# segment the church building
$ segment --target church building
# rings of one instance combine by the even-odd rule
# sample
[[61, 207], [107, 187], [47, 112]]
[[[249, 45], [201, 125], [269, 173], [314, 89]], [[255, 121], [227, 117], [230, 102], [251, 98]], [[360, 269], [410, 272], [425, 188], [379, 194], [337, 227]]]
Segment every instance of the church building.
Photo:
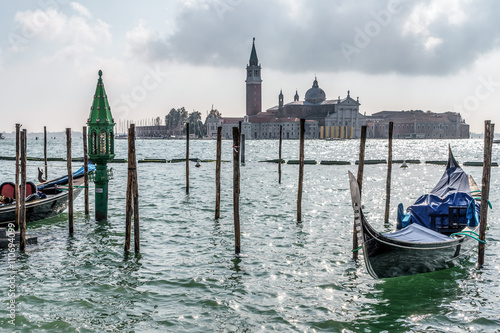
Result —
[[[300, 118], [306, 119], [305, 139], [331, 138], [359, 138], [361, 125], [364, 125], [364, 116], [359, 113], [359, 98], [353, 99], [348, 91], [346, 97], [327, 100], [325, 91], [320, 88], [317, 78], [315, 77], [311, 88], [306, 91], [305, 98], [301, 101], [297, 90], [292, 101], [285, 104], [282, 90], [278, 96], [278, 105], [262, 111], [262, 71], [256, 51], [254, 37], [249, 62], [246, 68], [246, 115], [242, 118], [232, 118], [212, 119], [206, 120], [209, 128], [216, 128], [215, 124], [222, 127], [222, 136], [228, 139], [232, 137], [232, 128], [242, 122], [242, 133], [248, 139], [274, 139], [279, 138], [281, 125], [283, 127], [283, 139], [298, 139], [300, 135]], [[216, 136], [216, 130], [209, 131], [208, 136]]]

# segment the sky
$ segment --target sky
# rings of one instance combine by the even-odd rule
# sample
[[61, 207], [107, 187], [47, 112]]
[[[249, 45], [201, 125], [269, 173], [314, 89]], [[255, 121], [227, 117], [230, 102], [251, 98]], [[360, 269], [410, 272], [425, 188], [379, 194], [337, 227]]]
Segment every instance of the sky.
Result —
[[483, 132], [485, 119], [497, 122], [500, 100], [500, 32], [497, 21], [500, 16], [500, 2], [492, 0], [362, 0], [152, 0], [145, 2], [123, 0], [89, 1], [50, 0], [5, 1], [0, 12], [0, 132], [12, 132], [18, 122], [30, 132], [41, 132], [46, 125], [48, 131], [81, 130], [88, 118], [100, 69], [115, 121], [164, 117], [170, 109], [184, 107], [189, 111], [200, 111], [205, 116], [212, 106], [226, 116], [243, 116], [245, 112], [245, 76], [253, 38], [262, 70], [262, 104], [264, 110], [277, 105], [279, 92], [283, 91], [285, 103], [292, 101], [296, 89], [302, 101], [316, 76], [328, 99], [344, 98], [349, 90], [351, 97], [359, 97], [361, 113], [371, 114], [383, 110], [430, 110], [434, 112], [459, 111], [474, 132]]

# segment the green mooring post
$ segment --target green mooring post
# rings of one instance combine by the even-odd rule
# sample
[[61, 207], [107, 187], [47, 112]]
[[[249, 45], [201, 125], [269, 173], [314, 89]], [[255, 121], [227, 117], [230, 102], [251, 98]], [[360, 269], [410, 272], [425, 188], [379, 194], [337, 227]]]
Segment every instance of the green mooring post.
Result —
[[99, 76], [95, 94], [87, 123], [88, 127], [88, 142], [89, 150], [88, 154], [91, 161], [96, 164], [96, 169], [94, 177], [95, 189], [95, 217], [98, 222], [107, 219], [108, 201], [108, 183], [110, 178], [108, 174], [107, 165], [115, 157], [114, 150], [114, 135], [113, 128], [115, 124], [112, 117], [107, 97], [102, 80], [102, 72], [100, 69], [98, 73]]

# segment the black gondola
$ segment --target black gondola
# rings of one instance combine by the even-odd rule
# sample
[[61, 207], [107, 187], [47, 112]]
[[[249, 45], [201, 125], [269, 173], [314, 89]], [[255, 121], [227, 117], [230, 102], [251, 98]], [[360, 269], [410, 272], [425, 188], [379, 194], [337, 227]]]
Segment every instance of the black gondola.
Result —
[[398, 213], [398, 223], [395, 231], [388, 233], [380, 233], [372, 227], [364, 216], [361, 204], [360, 193], [356, 178], [349, 172], [352, 203], [355, 216], [355, 224], [357, 229], [358, 242], [361, 246], [366, 267], [369, 274], [375, 278], [388, 278], [434, 271], [452, 267], [463, 257], [473, 249], [477, 243], [478, 238], [480, 203], [480, 192], [473, 178], [464, 172], [454, 158], [450, 148], [448, 162], [446, 170], [438, 183], [430, 193], [422, 196], [404, 214], [401, 207]]
[[[64, 176], [35, 186], [33, 183], [27, 183], [27, 187], [31, 193], [26, 199], [26, 222], [32, 222], [48, 218], [57, 215], [67, 208], [68, 204], [68, 192], [67, 188], [68, 180], [68, 176]], [[5, 203], [0, 203], [0, 227], [5, 227], [10, 223], [15, 223], [15, 202], [12, 194], [14, 185], [11, 183], [4, 183], [0, 185], [0, 193], [4, 193], [11, 192], [7, 197], [11, 200], [5, 200]], [[75, 199], [82, 190], [84, 179], [83, 167], [73, 174], [73, 198]], [[89, 173], [95, 171], [95, 165], [89, 164]], [[6, 189], [7, 185], [11, 190]]]

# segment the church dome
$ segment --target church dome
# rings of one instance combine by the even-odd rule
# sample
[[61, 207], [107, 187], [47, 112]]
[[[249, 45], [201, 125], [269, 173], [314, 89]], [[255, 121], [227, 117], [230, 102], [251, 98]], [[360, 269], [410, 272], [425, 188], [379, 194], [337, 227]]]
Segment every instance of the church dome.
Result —
[[306, 92], [305, 97], [305, 101], [309, 102], [314, 104], [322, 102], [326, 100], [326, 95], [324, 91], [320, 88], [319, 87], [317, 79], [315, 77], [312, 88], [311, 88]]

